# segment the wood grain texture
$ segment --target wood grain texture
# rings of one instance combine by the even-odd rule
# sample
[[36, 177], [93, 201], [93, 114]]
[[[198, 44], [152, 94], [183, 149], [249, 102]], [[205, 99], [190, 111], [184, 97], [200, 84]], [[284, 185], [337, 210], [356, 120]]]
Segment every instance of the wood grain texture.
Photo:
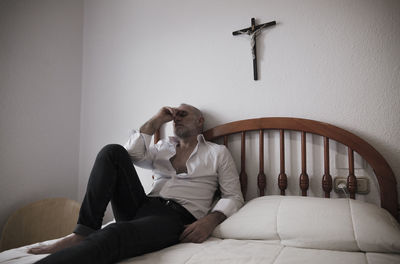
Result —
[[80, 205], [78, 202], [65, 198], [50, 198], [48, 199], [38, 201], [23, 207], [14, 212], [8, 219], [3, 229], [0, 245], [0, 251], [18, 247], [52, 239], [59, 238], [71, 234], [76, 225], [79, 213]]

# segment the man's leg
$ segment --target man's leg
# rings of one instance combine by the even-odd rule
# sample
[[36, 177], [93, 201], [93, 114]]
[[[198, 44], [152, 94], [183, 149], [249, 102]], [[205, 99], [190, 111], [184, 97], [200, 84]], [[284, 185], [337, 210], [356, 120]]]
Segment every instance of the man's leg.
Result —
[[83, 263], [114, 263], [121, 260], [157, 250], [173, 245], [179, 242], [179, 237], [185, 225], [189, 223], [181, 214], [162, 203], [154, 199], [149, 199], [139, 211], [138, 215], [134, 220], [119, 222], [110, 225], [89, 235], [84, 241], [74, 246], [59, 251], [43, 259], [37, 263], [43, 264], [56, 263], [72, 263], [76, 264]]
[[122, 146], [113, 144], [104, 147], [99, 153], [97, 157], [90, 176], [84, 200], [83, 201], [79, 216], [77, 228], [74, 232], [85, 236], [96, 230], [100, 229], [107, 205], [111, 201], [113, 211], [116, 221], [127, 221], [133, 219], [137, 210], [147, 199], [145, 192], [127, 151]]
[[114, 215], [117, 221], [125, 221], [133, 219], [137, 210], [147, 198], [128, 153], [121, 145], [107, 145], [98, 154], [90, 176], [85, 197], [81, 207], [77, 226], [73, 235], [67, 237], [54, 244], [33, 248], [29, 252], [35, 254], [53, 253], [64, 248], [80, 243], [84, 238], [96, 230], [100, 229], [106, 208], [111, 199]]

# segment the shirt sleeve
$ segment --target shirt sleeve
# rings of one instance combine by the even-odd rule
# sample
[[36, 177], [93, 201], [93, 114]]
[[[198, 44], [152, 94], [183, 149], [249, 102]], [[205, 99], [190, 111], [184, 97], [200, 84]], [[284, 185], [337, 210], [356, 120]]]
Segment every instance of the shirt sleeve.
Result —
[[244, 200], [241, 191], [239, 177], [235, 164], [231, 155], [228, 149], [224, 146], [222, 146], [223, 150], [219, 158], [218, 171], [218, 178], [219, 186], [221, 193], [221, 197], [214, 206], [211, 211], [218, 211], [222, 213], [228, 217], [234, 213], [244, 204]]
[[140, 167], [149, 169], [153, 169], [152, 162], [154, 156], [151, 150], [150, 145], [152, 136], [147, 134], [141, 133], [137, 130], [132, 130], [129, 137], [127, 142], [125, 143], [124, 147], [129, 154], [134, 164]]

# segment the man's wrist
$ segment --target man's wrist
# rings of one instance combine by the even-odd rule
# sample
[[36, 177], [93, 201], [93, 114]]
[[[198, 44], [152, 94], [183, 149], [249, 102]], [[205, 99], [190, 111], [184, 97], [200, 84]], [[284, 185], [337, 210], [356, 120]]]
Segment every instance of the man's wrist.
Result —
[[221, 223], [227, 218], [226, 215], [219, 211], [214, 211], [212, 212], [208, 215], [213, 222], [215, 226], [217, 226]]
[[152, 135], [161, 127], [162, 123], [157, 119], [153, 117], [143, 125], [140, 128], [140, 132], [145, 134]]

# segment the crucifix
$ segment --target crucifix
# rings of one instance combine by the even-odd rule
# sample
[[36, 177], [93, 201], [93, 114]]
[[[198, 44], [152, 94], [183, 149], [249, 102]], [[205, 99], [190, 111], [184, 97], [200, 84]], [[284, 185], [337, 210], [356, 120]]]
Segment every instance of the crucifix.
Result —
[[256, 43], [256, 38], [257, 36], [261, 31], [264, 28], [276, 25], [276, 21], [272, 21], [267, 23], [256, 25], [255, 24], [255, 18], [251, 18], [251, 27], [250, 27], [232, 32], [233, 36], [237, 35], [246, 34], [250, 36], [251, 38], [251, 42], [250, 42], [252, 50], [253, 66], [254, 80], [258, 80], [257, 67]]

